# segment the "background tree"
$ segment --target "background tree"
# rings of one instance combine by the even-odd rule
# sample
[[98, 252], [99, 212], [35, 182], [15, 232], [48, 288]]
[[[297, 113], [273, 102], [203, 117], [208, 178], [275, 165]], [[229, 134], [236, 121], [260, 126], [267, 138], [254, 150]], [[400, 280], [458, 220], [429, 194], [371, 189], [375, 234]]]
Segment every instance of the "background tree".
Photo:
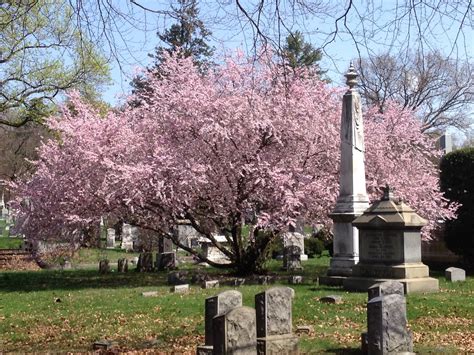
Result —
[[422, 130], [445, 129], [450, 126], [462, 129], [467, 129], [472, 122], [474, 98], [474, 72], [470, 63], [451, 60], [446, 58], [438, 51], [427, 53], [419, 52], [411, 53], [407, 56], [397, 56], [389, 54], [385, 54], [363, 59], [359, 64], [361, 94], [367, 104], [377, 106], [382, 113], [386, 109], [387, 102], [394, 101], [400, 103], [404, 108], [414, 110], [422, 123]]
[[16, 181], [26, 174], [32, 173], [33, 166], [30, 162], [37, 159], [36, 149], [39, 145], [41, 141], [41, 136], [47, 134], [46, 128], [33, 123], [28, 123], [20, 127], [16, 128], [4, 125], [0, 126], [0, 150], [2, 153], [0, 161], [0, 181]]
[[194, 63], [200, 67], [208, 63], [209, 59], [213, 53], [213, 49], [208, 43], [211, 33], [206, 27], [204, 23], [199, 17], [198, 0], [178, 0], [178, 7], [171, 6], [171, 13], [177, 22], [163, 32], [158, 32], [159, 39], [163, 42], [164, 46], [157, 46], [155, 52], [152, 56], [155, 60], [154, 67], [158, 68], [163, 60], [163, 56], [165, 52], [169, 54], [176, 53], [178, 49], [181, 56], [186, 57], [192, 57]]
[[[205, 26], [204, 22], [199, 18], [199, 10], [197, 4], [197, 0], [178, 0], [178, 6], [171, 6], [170, 16], [177, 21], [171, 27], [157, 34], [162, 44], [156, 47], [155, 53], [150, 55], [154, 60], [152, 66], [148, 68], [148, 72], [154, 72], [157, 76], [160, 72], [159, 69], [163, 61], [164, 56], [174, 53], [179, 49], [179, 55], [185, 58], [191, 57], [194, 63], [199, 66], [204, 71], [210, 63], [210, 59], [213, 53], [213, 49], [207, 42], [211, 33]], [[135, 92], [142, 90], [151, 90], [144, 76], [139, 76], [134, 78], [131, 84]]]
[[[150, 74], [148, 79], [153, 91], [141, 93], [149, 99], [136, 107], [129, 107], [122, 112], [110, 112], [104, 120], [94, 109], [72, 96], [75, 112], [66, 108], [60, 118], [49, 120], [51, 128], [58, 131], [60, 142], [51, 140], [41, 147], [36, 173], [27, 181], [10, 185], [18, 196], [15, 205], [22, 230], [29, 238], [55, 238], [74, 237], [73, 232], [98, 222], [99, 216], [111, 215], [170, 238], [180, 247], [215, 266], [233, 268], [241, 274], [261, 271], [272, 243], [300, 218], [312, 223], [331, 224], [327, 215], [334, 205], [338, 193], [340, 94], [313, 75], [283, 76], [284, 67], [272, 65], [264, 55], [257, 64], [253, 58], [228, 58], [224, 64], [203, 74], [191, 59], [176, 55], [166, 59], [160, 67], [161, 77]], [[437, 219], [453, 218], [453, 209], [448, 209], [438, 187], [438, 171], [429, 158], [436, 153], [431, 139], [420, 132], [420, 125], [410, 112], [391, 104], [383, 114], [374, 109], [366, 114], [367, 180], [371, 198], [379, 198], [379, 188], [389, 183], [432, 224], [425, 230], [425, 238]], [[230, 264], [220, 264], [207, 259], [198, 251], [181, 244], [172, 233], [177, 219], [188, 218], [194, 227], [229, 258]], [[227, 249], [215, 240], [214, 233], [223, 233], [231, 246]], [[249, 229], [242, 227], [242, 217], [251, 213], [256, 217]]]
[[447, 197], [456, 203], [460, 203], [461, 205], [458, 211], [458, 219], [446, 222], [445, 231], [445, 241], [448, 248], [457, 254], [463, 256], [466, 263], [470, 266], [474, 266], [474, 147], [470, 147], [457, 150], [447, 154], [442, 158], [440, 166], [441, 170], [441, 188], [445, 193]]
[[287, 65], [294, 70], [301, 67], [312, 68], [315, 72], [315, 73], [321, 77], [325, 72], [320, 69], [319, 63], [322, 58], [322, 50], [314, 48], [312, 44], [305, 41], [303, 34], [299, 31], [295, 31], [294, 33], [290, 33], [286, 38], [286, 44], [283, 48], [282, 56], [286, 61]]
[[88, 39], [87, 34], [77, 29], [73, 14], [73, 9], [67, 0], [27, 0], [25, 1], [8, 1], [0, 3], [0, 124], [17, 127], [32, 121], [39, 121], [50, 113], [57, 98], [67, 90], [75, 88], [90, 98], [96, 98], [99, 87], [109, 81], [109, 67], [106, 61], [98, 52], [96, 47]]

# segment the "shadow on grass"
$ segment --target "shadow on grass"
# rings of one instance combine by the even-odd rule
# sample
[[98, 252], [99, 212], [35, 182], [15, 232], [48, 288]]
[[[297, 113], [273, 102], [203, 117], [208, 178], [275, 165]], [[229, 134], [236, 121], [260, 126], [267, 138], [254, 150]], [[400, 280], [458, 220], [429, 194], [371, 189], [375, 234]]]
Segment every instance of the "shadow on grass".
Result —
[[339, 354], [344, 355], [348, 354], [353, 355], [363, 354], [363, 352], [358, 348], [337, 348], [333, 349], [329, 349], [325, 352], [327, 353], [334, 354]]
[[[0, 272], [0, 290], [10, 292], [26, 292], [42, 290], [74, 290], [92, 288], [126, 288], [152, 286], [167, 286], [167, 272], [139, 273], [132, 270], [127, 273], [121, 273], [113, 272], [105, 275], [99, 274], [97, 269], [75, 269], [73, 270], [48, 270], [34, 271]], [[280, 263], [273, 262], [268, 271], [284, 278], [293, 274], [300, 275], [309, 280], [326, 273], [327, 265], [321, 265], [310, 263], [305, 265], [304, 270], [296, 273], [291, 272], [275, 271], [281, 266]], [[231, 270], [220, 270], [211, 268], [199, 271], [191, 266], [190, 268], [184, 267], [179, 271], [189, 271], [191, 272], [211, 274], [215, 276], [231, 276]], [[337, 288], [327, 288], [332, 291], [337, 290]]]
[[73, 290], [89, 288], [122, 288], [149, 286], [161, 286], [166, 285], [167, 273], [139, 273], [132, 271], [125, 273], [112, 273], [104, 275], [99, 274], [97, 270], [70, 270], [66, 271], [54, 270], [43, 270], [34, 272], [8, 272], [0, 273], [0, 289], [3, 291], [14, 292], [23, 291], [25, 292], [43, 290]]

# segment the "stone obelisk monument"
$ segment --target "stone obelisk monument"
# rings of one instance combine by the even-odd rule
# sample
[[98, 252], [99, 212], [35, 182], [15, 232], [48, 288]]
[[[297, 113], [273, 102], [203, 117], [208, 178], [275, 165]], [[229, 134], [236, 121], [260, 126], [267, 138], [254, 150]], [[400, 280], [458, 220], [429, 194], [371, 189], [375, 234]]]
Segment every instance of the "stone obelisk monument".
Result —
[[364, 141], [363, 122], [360, 96], [356, 88], [358, 75], [351, 62], [349, 70], [345, 75], [349, 88], [343, 97], [343, 101], [341, 121], [340, 148], [341, 152], [340, 169], [340, 189], [336, 205], [330, 216], [334, 222], [333, 231], [333, 254], [328, 272], [325, 283], [334, 284], [342, 284], [343, 277], [351, 275], [353, 266], [359, 262], [359, 244], [357, 228], [352, 226], [352, 221], [366, 210], [369, 206], [369, 201], [366, 190], [364, 158]]

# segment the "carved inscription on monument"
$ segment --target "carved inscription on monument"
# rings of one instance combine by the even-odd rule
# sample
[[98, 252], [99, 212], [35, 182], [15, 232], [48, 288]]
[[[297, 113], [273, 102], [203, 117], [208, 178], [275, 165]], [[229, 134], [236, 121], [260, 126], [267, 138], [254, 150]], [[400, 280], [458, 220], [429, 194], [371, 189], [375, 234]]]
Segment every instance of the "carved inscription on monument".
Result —
[[383, 263], [400, 262], [402, 258], [402, 250], [401, 239], [397, 238], [398, 232], [396, 231], [364, 231], [363, 235], [360, 236], [366, 240], [361, 247], [361, 260], [374, 261]]

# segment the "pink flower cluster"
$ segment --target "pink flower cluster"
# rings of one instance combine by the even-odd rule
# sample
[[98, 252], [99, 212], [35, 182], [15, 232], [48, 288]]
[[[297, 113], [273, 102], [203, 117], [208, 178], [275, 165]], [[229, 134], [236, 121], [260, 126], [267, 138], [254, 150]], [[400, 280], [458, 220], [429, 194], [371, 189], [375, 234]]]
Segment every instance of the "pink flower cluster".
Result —
[[[40, 149], [36, 173], [24, 182], [12, 185], [17, 197], [15, 207], [24, 233], [31, 237], [65, 236], [64, 230], [72, 231], [97, 222], [101, 216], [115, 215], [138, 225], [166, 232], [177, 218], [187, 217], [199, 222], [203, 229], [232, 228], [240, 224], [243, 216], [254, 215], [257, 226], [283, 231], [298, 218], [304, 218], [309, 223], [331, 223], [327, 216], [332, 209], [338, 194], [339, 140], [341, 104], [341, 92], [330, 88], [316, 77], [307, 75], [286, 75], [283, 68], [272, 65], [265, 58], [258, 62], [242, 57], [230, 58], [222, 65], [203, 75], [193, 65], [191, 60], [170, 56], [160, 69], [160, 76], [149, 76], [150, 91], [132, 98], [141, 105], [130, 106], [102, 117], [72, 92], [69, 106], [63, 108], [62, 114], [49, 120], [50, 128], [58, 132], [57, 139], [46, 141]], [[365, 113], [366, 164], [367, 186], [371, 199], [379, 198], [381, 187], [388, 183], [402, 197], [423, 216], [431, 221], [428, 231], [436, 220], [454, 217], [454, 207], [449, 208], [438, 188], [437, 152], [430, 138], [422, 133], [413, 113], [392, 104], [382, 116], [372, 109]]]

